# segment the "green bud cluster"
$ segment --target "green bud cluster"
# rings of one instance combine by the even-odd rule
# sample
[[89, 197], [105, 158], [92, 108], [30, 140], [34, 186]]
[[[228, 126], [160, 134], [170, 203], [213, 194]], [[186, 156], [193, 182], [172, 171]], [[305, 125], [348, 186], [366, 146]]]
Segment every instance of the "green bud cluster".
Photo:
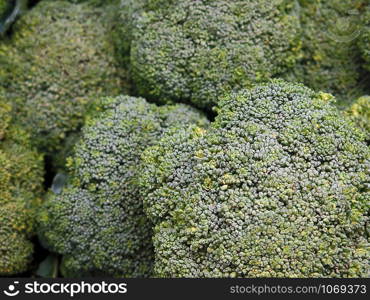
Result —
[[299, 18], [301, 26], [301, 45], [302, 52], [299, 62], [291, 73], [284, 75], [290, 81], [303, 83], [310, 88], [316, 91], [324, 91], [332, 94], [336, 96], [338, 101], [337, 105], [347, 105], [354, 99], [364, 94], [366, 87], [366, 77], [362, 70], [362, 66], [360, 50], [357, 44], [363, 29], [362, 15], [365, 10], [365, 0], [332, 0], [328, 1], [314, 0], [299, 0], [295, 2], [295, 13]]
[[365, 142], [365, 135], [359, 130], [332, 105], [333, 96], [315, 92], [303, 86], [278, 80], [250, 89], [227, 95], [220, 100], [217, 118], [208, 130], [192, 127], [168, 134], [158, 143], [143, 153], [144, 168], [139, 180], [144, 201], [145, 212], [154, 224], [155, 276], [164, 277], [369, 277], [369, 209], [370, 151]]
[[95, 109], [101, 112], [89, 120], [83, 130], [81, 139], [74, 150], [74, 156], [69, 160], [70, 178], [66, 187], [60, 192], [50, 195], [39, 215], [39, 234], [44, 245], [52, 251], [63, 255], [62, 270], [64, 276], [71, 277], [106, 275], [120, 277], [147, 277], [152, 274], [153, 250], [151, 238], [152, 234], [152, 225], [143, 212], [143, 201], [140, 196], [136, 178], [142, 169], [140, 155], [148, 146], [152, 146], [165, 132], [194, 125], [205, 126], [208, 122], [199, 112], [182, 104], [158, 107], [153, 104], [148, 104], [144, 99], [125, 96], [114, 98], [105, 98]]
[[217, 103], [218, 95], [239, 88], [250, 87], [257, 83], [283, 73], [294, 65], [299, 55], [298, 28], [298, 19], [289, 13], [289, 7], [282, 0], [258, 1], [230, 1], [218, 0], [196, 1], [172, 1], [152, 0], [133, 2], [128, 0], [123, 2], [122, 25], [118, 26], [121, 33], [117, 38], [118, 48], [130, 57], [125, 61], [131, 64], [132, 77], [139, 95], [143, 95], [149, 99], [160, 100], [165, 102], [178, 101], [190, 102], [201, 108], [210, 109]]
[[115, 95], [119, 94], [123, 87], [121, 80], [121, 74], [114, 58], [114, 48], [109, 38], [110, 26], [106, 21], [104, 9], [93, 7], [87, 4], [72, 4], [66, 1], [42, 1], [15, 24], [12, 37], [0, 45], [0, 85], [6, 88], [9, 99], [16, 104], [16, 110], [19, 121], [31, 133], [34, 144], [42, 150], [51, 153], [60, 149], [62, 142], [70, 132], [76, 131], [83, 124], [84, 115], [92, 99], [102, 96]]
[[368, 144], [370, 144], [370, 97], [368, 96], [364, 96], [359, 98], [346, 110], [346, 114], [353, 120], [357, 127], [358, 127], [364, 130]]
[[0, 89], [0, 255], [0, 276], [8, 276], [17, 274], [27, 271], [32, 261], [33, 253], [33, 245], [30, 240], [35, 234], [35, 212], [41, 201], [41, 197], [43, 177], [43, 160], [42, 156], [32, 149], [29, 136], [22, 128], [15, 124], [12, 115], [12, 107], [4, 96], [4, 92]]

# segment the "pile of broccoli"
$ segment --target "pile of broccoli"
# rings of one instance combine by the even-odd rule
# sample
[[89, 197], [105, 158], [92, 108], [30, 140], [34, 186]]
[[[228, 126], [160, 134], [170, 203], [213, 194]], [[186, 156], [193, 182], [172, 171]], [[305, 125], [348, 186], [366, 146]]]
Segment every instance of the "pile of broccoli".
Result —
[[370, 0], [106, 0], [60, 0], [10, 1], [0, 0], [0, 276], [127, 277], [178, 277], [182, 278], [219, 277], [370, 277], [370, 272], [370, 95]]

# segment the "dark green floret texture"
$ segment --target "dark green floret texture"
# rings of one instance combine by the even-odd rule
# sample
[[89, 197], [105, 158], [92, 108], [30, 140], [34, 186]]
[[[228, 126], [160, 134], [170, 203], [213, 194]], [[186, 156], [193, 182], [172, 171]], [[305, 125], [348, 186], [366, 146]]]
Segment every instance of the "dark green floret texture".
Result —
[[358, 99], [346, 110], [346, 114], [352, 119], [357, 127], [362, 129], [365, 133], [366, 135], [366, 139], [369, 145], [370, 145], [370, 96], [363, 96]]
[[37, 153], [31, 146], [29, 137], [23, 129], [13, 122], [12, 115], [12, 108], [8, 101], [4, 98], [3, 92], [0, 87], [0, 276], [10, 276], [24, 272], [29, 269], [33, 256], [33, 245], [30, 240], [35, 234], [35, 212], [40, 203], [41, 199], [43, 173], [42, 164], [42, 156]]
[[20, 122], [31, 132], [32, 140], [37, 147], [44, 151], [53, 153], [61, 147], [62, 142], [70, 132], [77, 130], [83, 122], [84, 116], [90, 102], [97, 97], [119, 94], [123, 87], [119, 71], [114, 58], [114, 48], [109, 38], [110, 26], [105, 20], [105, 10], [84, 4], [72, 4], [66, 1], [41, 1], [36, 7], [31, 10], [18, 21], [13, 28], [14, 34], [4, 44], [0, 45], [0, 85], [7, 89], [9, 99], [16, 104], [17, 115]]
[[369, 277], [369, 209], [370, 151], [365, 142], [365, 135], [358, 129], [332, 105], [333, 97], [328, 94], [315, 92], [303, 86], [279, 81], [273, 81], [249, 90], [242, 90], [223, 97], [219, 103], [218, 115], [208, 130], [192, 127], [167, 134], [158, 144], [146, 150], [142, 156], [144, 169], [141, 173], [140, 183], [145, 211], [154, 224], [155, 276], [164, 277]]
[[165, 132], [187, 127], [192, 124], [203, 127], [209, 122], [199, 112], [182, 104], [159, 107], [153, 104], [148, 104], [144, 99], [125, 96], [114, 98], [105, 98], [95, 109], [100, 112], [96, 117], [89, 120], [82, 132], [82, 137], [75, 147], [74, 156], [68, 160], [70, 178], [66, 187], [60, 192], [50, 195], [39, 215], [39, 235], [43, 244], [52, 251], [63, 255], [62, 266], [63, 275], [69, 277], [95, 276], [102, 275], [120, 277], [147, 277], [151, 275], [154, 256], [152, 241], [152, 225], [143, 211], [143, 201], [140, 196], [136, 178], [140, 170], [140, 155], [148, 147], [156, 143]]
[[370, 278], [370, 0], [0, 0], [0, 277], [60, 278]]
[[132, 38], [131, 44], [127, 45], [127, 39], [123, 39], [122, 52], [130, 48], [129, 59], [132, 75], [138, 94], [154, 100], [191, 102], [195, 106], [209, 110], [216, 104], [219, 95], [243, 87], [248, 87], [285, 72], [293, 66], [299, 55], [298, 19], [289, 13], [289, 6], [280, 0], [264, 1], [228, 1], [218, 0], [196, 1], [184, 0], [186, 1], [142, 1], [131, 7], [133, 14], [130, 19], [123, 19], [123, 32], [127, 34], [127, 27], [131, 28], [128, 35]]

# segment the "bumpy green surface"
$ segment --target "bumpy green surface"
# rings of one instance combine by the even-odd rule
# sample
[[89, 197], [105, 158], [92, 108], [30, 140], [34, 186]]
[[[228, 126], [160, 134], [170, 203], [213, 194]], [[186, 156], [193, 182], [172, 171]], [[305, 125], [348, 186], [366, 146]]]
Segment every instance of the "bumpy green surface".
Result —
[[11, 39], [4, 45], [0, 45], [0, 62], [2, 67], [0, 71], [1, 84], [7, 88], [10, 99], [17, 104], [19, 120], [32, 132], [32, 141], [43, 150], [52, 152], [59, 148], [61, 142], [69, 132], [76, 130], [82, 123], [84, 114], [90, 100], [100, 96], [113, 95], [118, 94], [122, 87], [119, 74], [115, 64], [113, 47], [110, 42], [109, 37], [110, 27], [105, 22], [105, 14], [104, 9], [95, 8], [86, 4], [74, 4], [64, 1], [43, 1], [17, 22]]
[[143, 172], [140, 180], [142, 194], [146, 195], [144, 205], [146, 213], [155, 224], [154, 243], [156, 256], [155, 275], [162, 277], [369, 277], [369, 185], [369, 166], [370, 152], [362, 133], [351, 125], [343, 115], [329, 103], [332, 96], [322, 93], [316, 93], [302, 86], [275, 81], [269, 84], [229, 95], [220, 102], [219, 114], [209, 130], [205, 131], [195, 127], [167, 136], [157, 145], [146, 150], [143, 156]]
[[[154, 100], [191, 102], [199, 107], [209, 109], [217, 102], [217, 96], [230, 90], [253, 85], [285, 71], [294, 64], [298, 54], [297, 30], [298, 24], [296, 18], [285, 13], [288, 8], [280, 0], [264, 1], [230, 1], [218, 0], [196, 1], [184, 0], [186, 1], [140, 1], [131, 8], [135, 15], [130, 19], [123, 18], [122, 35], [132, 37], [131, 52], [131, 61], [132, 74], [138, 93]], [[121, 37], [119, 44], [123, 40], [120, 50], [127, 51], [129, 47], [126, 40]], [[127, 4], [122, 9], [130, 8], [130, 1], [123, 1]], [[131, 33], [127, 33], [127, 23], [130, 23]]]
[[156, 0], [122, 0], [119, 7], [116, 11], [115, 17], [116, 24], [115, 29], [112, 33], [113, 38], [115, 42], [116, 51], [116, 55], [122, 65], [128, 68], [130, 60], [130, 54], [131, 44], [133, 36], [133, 29], [136, 18], [143, 12], [148, 2]]
[[366, 135], [367, 135], [367, 141], [370, 145], [370, 98], [369, 96], [365, 96], [358, 99], [348, 108], [346, 112], [352, 119], [358, 127], [364, 130]]
[[367, 80], [361, 72], [360, 54], [357, 44], [363, 25], [361, 22], [361, 15], [364, 9], [364, 0], [333, 0], [329, 1], [315, 0], [300, 0], [296, 2], [296, 13], [300, 20], [302, 29], [301, 36], [302, 55], [300, 63], [296, 67], [290, 80], [294, 82], [300, 82], [317, 91], [323, 91], [334, 94], [342, 102], [347, 102], [363, 94], [363, 90]]
[[191, 124], [204, 125], [208, 122], [196, 111], [184, 105], [158, 107], [147, 103], [144, 99], [121, 96], [121, 97], [104, 99], [100, 108], [102, 112], [95, 118], [91, 119], [83, 130], [81, 140], [76, 147], [74, 157], [69, 162], [72, 177], [68, 186], [58, 195], [52, 195], [45, 205], [39, 217], [40, 223], [39, 229], [41, 240], [52, 251], [63, 254], [62, 272], [64, 276], [71, 277], [102, 275], [125, 277], [147, 277], [152, 273], [153, 252], [151, 238], [152, 234], [151, 225], [144, 213], [135, 178], [140, 170], [140, 154], [149, 146], [153, 145], [165, 131], [175, 128], [187, 127]]
[[32, 260], [33, 250], [33, 246], [29, 239], [34, 235], [34, 215], [36, 207], [40, 204], [40, 193], [42, 189], [43, 174], [42, 167], [42, 157], [31, 149], [29, 137], [24, 131], [12, 123], [11, 114], [11, 106], [4, 101], [3, 94], [0, 93], [0, 276], [6, 276], [18, 274], [27, 270]]

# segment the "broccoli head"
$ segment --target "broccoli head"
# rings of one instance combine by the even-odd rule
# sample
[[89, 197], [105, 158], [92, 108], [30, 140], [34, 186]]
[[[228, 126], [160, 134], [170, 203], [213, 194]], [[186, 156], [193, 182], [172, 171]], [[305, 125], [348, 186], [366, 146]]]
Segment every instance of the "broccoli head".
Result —
[[256, 87], [227, 95], [221, 100], [216, 119], [208, 130], [192, 127], [165, 135], [160, 142], [146, 150], [142, 156], [142, 174], [139, 179], [140, 192], [144, 197], [144, 210], [154, 224], [155, 275], [162, 277], [369, 277], [369, 174], [370, 151], [364, 140], [364, 135], [351, 124], [331, 103], [332, 96], [324, 93], [317, 93], [303, 86], [276, 80]]
[[[154, 100], [191, 102], [201, 108], [211, 109], [218, 95], [231, 90], [252, 85], [284, 72], [295, 64], [299, 51], [297, 38], [298, 28], [297, 18], [288, 14], [289, 9], [282, 0], [235, 1], [214, 0], [200, 1], [159, 1], [139, 1], [131, 10], [134, 15], [124, 19], [121, 31], [125, 33], [124, 37], [131, 36], [130, 62], [133, 80], [136, 86], [138, 94]], [[118, 42], [124, 45], [117, 49], [128, 51], [128, 40], [121, 37]], [[123, 10], [133, 1], [127, 0]], [[127, 17], [127, 13], [121, 14]]]
[[30, 239], [35, 233], [35, 211], [40, 203], [40, 195], [42, 190], [43, 174], [42, 166], [43, 162], [42, 156], [31, 148], [29, 136], [22, 129], [13, 122], [11, 114], [11, 106], [5, 102], [1, 94], [0, 97], [0, 276], [7, 276], [22, 273], [28, 269], [32, 260], [33, 246]]
[[38, 5], [21, 18], [14, 26], [14, 33], [11, 39], [0, 45], [0, 62], [2, 66], [0, 73], [1, 85], [7, 88], [9, 98], [15, 103], [19, 121], [32, 133], [32, 141], [42, 150], [52, 153], [59, 149], [62, 140], [81, 125], [85, 113], [91, 100], [102, 95], [116, 95], [121, 91], [122, 85], [119, 72], [114, 59], [114, 48], [108, 37], [110, 28], [105, 19], [105, 10], [85, 4], [72, 4], [66, 1], [41, 1]]
[[200, 126], [207, 124], [206, 119], [198, 112], [184, 105], [158, 107], [153, 104], [148, 104], [144, 99], [125, 96], [114, 98], [106, 98], [97, 107], [98, 114], [90, 118], [83, 130], [81, 139], [74, 150], [74, 156], [68, 160], [70, 175], [67, 185], [59, 194], [50, 195], [39, 215], [39, 235], [43, 244], [52, 251], [63, 255], [62, 272], [64, 276], [69, 277], [104, 275], [124, 277], [146, 277], [151, 274], [153, 257], [151, 224], [145, 215], [142, 208], [143, 202], [139, 195], [136, 178], [140, 168], [140, 154], [159, 139], [164, 132], [196, 124]]
[[364, 9], [364, 0], [333, 0], [329, 1], [313, 0], [300, 0], [295, 3], [297, 3], [296, 12], [300, 19], [302, 32], [301, 31], [302, 55], [299, 63], [292, 73], [288, 73], [287, 77], [290, 81], [303, 83], [309, 87], [317, 91], [323, 91], [334, 94], [338, 100], [337, 104], [340, 105], [348, 104], [349, 100], [362, 95], [366, 84], [366, 79], [361, 69], [360, 53], [357, 46], [357, 42], [363, 26], [361, 22], [361, 15]]
[[368, 144], [370, 144], [370, 97], [368, 96], [363, 96], [358, 99], [347, 109], [346, 113], [355, 123], [358, 127], [363, 129], [364, 130], [367, 137], [366, 139], [367, 139]]

